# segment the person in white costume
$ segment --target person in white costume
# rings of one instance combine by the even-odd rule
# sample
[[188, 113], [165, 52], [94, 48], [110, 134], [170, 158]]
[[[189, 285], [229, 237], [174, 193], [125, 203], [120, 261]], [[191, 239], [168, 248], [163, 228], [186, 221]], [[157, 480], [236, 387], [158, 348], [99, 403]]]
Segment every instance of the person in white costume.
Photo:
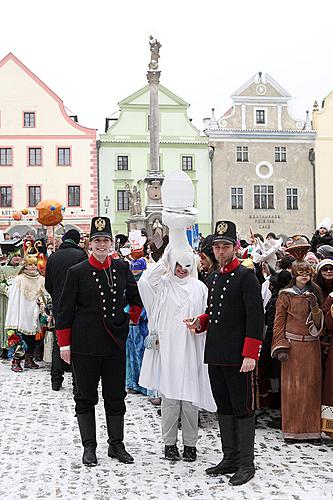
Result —
[[[26, 345], [25, 360], [24, 368], [33, 369], [40, 368], [33, 360], [36, 333], [40, 330], [39, 317], [40, 310], [38, 302], [38, 299], [45, 296], [45, 278], [41, 276], [37, 268], [37, 259], [35, 255], [26, 255], [23, 268], [19, 272], [9, 290], [9, 298], [5, 326], [5, 330], [13, 330], [19, 333]], [[11, 368], [14, 372], [21, 372], [22, 368], [20, 364], [20, 359], [14, 355]]]
[[215, 413], [216, 409], [210, 386], [207, 365], [203, 364], [205, 341], [205, 336], [192, 334], [183, 322], [184, 318], [199, 315], [206, 308], [207, 296], [207, 287], [201, 282], [190, 275], [195, 269], [195, 260], [191, 248], [172, 251], [169, 244], [161, 260], [144, 271], [138, 284], [141, 297], [147, 312], [149, 335], [158, 339], [154, 348], [145, 350], [139, 382], [141, 386], [151, 389], [157, 389], [162, 396], [162, 436], [165, 446], [165, 459], [178, 460], [180, 456], [177, 446], [178, 422], [180, 416], [182, 425], [182, 436], [184, 448], [182, 459], [193, 462], [196, 458], [196, 447], [198, 436], [198, 413], [199, 407]]

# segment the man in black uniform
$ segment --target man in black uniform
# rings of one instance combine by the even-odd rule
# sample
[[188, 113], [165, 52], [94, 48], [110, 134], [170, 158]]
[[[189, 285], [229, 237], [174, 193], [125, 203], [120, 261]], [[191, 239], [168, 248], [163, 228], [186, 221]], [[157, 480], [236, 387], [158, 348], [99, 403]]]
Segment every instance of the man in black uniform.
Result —
[[236, 225], [229, 221], [218, 221], [216, 227], [213, 242], [214, 255], [220, 266], [220, 270], [212, 273], [208, 279], [209, 292], [207, 314], [185, 320], [189, 328], [197, 333], [207, 330], [205, 361], [209, 366], [209, 374], [213, 395], [216, 402], [222, 443], [223, 459], [219, 464], [206, 470], [208, 475], [233, 474], [229, 482], [233, 485], [240, 485], [250, 480], [255, 475], [254, 458], [254, 440], [255, 430], [253, 378], [253, 372], [260, 353], [264, 323], [264, 314], [259, 284], [252, 270], [245, 268], [236, 257]]
[[[62, 236], [62, 243], [57, 251], [51, 254], [47, 261], [45, 277], [45, 287], [52, 299], [52, 309], [53, 315], [56, 321], [58, 305], [65, 281], [67, 270], [74, 265], [87, 259], [87, 253], [78, 245], [80, 241], [80, 233], [75, 229], [70, 229]], [[64, 362], [60, 357], [60, 352], [56, 337], [53, 342], [51, 372], [51, 384], [53, 390], [58, 391], [62, 386], [64, 371]]]
[[[98, 401], [98, 385], [101, 378], [109, 444], [108, 455], [124, 463], [133, 463], [133, 458], [126, 450], [123, 442], [125, 405], [126, 342], [129, 326], [129, 319], [137, 323], [142, 309], [142, 305], [137, 286], [127, 262], [109, 257], [112, 241], [110, 220], [105, 217], [95, 217], [92, 221], [90, 240], [92, 254], [88, 260], [72, 267], [68, 271], [66, 280], [58, 308], [56, 326], [59, 345], [62, 359], [69, 363], [71, 361], [76, 380], [77, 393], [74, 397], [77, 417], [84, 451], [82, 460], [84, 465], [92, 466], [97, 464], [96, 449], [97, 445], [96, 438], [95, 407]], [[130, 304], [130, 314], [124, 313], [124, 306]]]

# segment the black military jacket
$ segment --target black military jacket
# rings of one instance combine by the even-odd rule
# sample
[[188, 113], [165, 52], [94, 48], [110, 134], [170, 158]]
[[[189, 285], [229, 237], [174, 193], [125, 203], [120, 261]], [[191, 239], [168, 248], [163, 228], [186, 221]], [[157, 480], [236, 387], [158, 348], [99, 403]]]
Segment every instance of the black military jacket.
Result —
[[263, 305], [260, 290], [260, 286], [253, 271], [239, 264], [229, 272], [222, 273], [217, 271], [211, 274], [208, 279], [209, 296], [206, 314], [200, 317], [202, 326], [201, 330], [207, 329], [207, 335], [205, 353], [205, 363], [221, 365], [241, 365], [243, 358], [248, 357], [258, 359], [261, 346], [264, 323], [264, 316]]
[[136, 283], [130, 270], [128, 263], [119, 259], [110, 259], [110, 266], [103, 270], [102, 265], [97, 268], [98, 262], [91, 257], [86, 261], [69, 268], [61, 297], [59, 302], [56, 323], [57, 336], [60, 346], [70, 345], [72, 353], [94, 355], [108, 355], [116, 348], [125, 349], [129, 326], [129, 314], [124, 312], [124, 308], [127, 304], [143, 308]]

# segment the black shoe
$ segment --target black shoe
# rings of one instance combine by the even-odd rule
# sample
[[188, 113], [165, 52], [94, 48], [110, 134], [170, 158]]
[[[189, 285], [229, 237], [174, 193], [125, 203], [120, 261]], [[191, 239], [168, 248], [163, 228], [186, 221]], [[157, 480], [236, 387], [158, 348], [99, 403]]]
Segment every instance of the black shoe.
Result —
[[90, 445], [91, 446], [88, 446], [84, 447], [84, 451], [82, 459], [82, 463], [86, 466], [96, 466], [97, 464], [97, 459], [95, 451], [95, 447]]
[[108, 452], [108, 456], [112, 458], [117, 458], [121, 463], [130, 464], [134, 462], [134, 458], [126, 451], [125, 446], [123, 442], [118, 442], [120, 443], [114, 443], [109, 445]]
[[238, 457], [234, 459], [229, 459], [223, 458], [223, 459], [220, 463], [215, 466], [206, 469], [206, 474], [213, 476], [229, 474], [233, 474], [237, 472], [239, 467], [239, 457]]
[[54, 382], [52, 382], [52, 390], [57, 391], [59, 391], [61, 389], [62, 385], [62, 383]]
[[184, 446], [183, 455], [183, 460], [186, 461], [191, 462], [195, 461], [197, 457], [196, 448], [197, 447], [194, 447]]
[[177, 445], [165, 445], [165, 459], [172, 461], [175, 461], [180, 460], [180, 455], [178, 450]]
[[240, 466], [239, 470], [230, 478], [229, 483], [233, 486], [238, 486], [246, 483], [255, 476], [255, 467], [253, 466], [248, 467], [242, 466]]

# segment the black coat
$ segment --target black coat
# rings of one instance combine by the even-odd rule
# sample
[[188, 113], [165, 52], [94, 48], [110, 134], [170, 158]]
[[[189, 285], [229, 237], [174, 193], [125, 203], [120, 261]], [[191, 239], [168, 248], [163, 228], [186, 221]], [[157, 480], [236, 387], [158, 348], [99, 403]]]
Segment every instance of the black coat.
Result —
[[55, 318], [56, 317], [58, 305], [65, 281], [68, 269], [78, 263], [87, 259], [88, 257], [85, 251], [77, 245], [70, 243], [62, 243], [57, 251], [50, 255], [47, 261], [45, 277], [45, 287], [52, 299], [53, 313]]
[[229, 273], [221, 274], [217, 272], [210, 275], [208, 285], [209, 291], [207, 313], [209, 317], [205, 353], [205, 363], [221, 365], [241, 365], [244, 356], [243, 349], [246, 337], [251, 345], [252, 339], [256, 347], [262, 339], [264, 323], [264, 315], [263, 306], [259, 283], [253, 271], [241, 265]]
[[328, 233], [322, 236], [320, 236], [318, 229], [314, 234], [311, 240], [311, 248], [312, 252], [316, 253], [318, 248], [323, 245], [328, 245], [333, 246], [333, 240], [332, 236]]
[[111, 355], [115, 348], [125, 349], [129, 326], [129, 314], [124, 312], [124, 308], [127, 304], [142, 307], [142, 303], [139, 294], [136, 282], [129, 268], [129, 264], [119, 259], [111, 259], [111, 266], [106, 269], [98, 269], [92, 266], [88, 260], [69, 268], [63, 291], [60, 299], [56, 321], [57, 334], [61, 336], [61, 331], [70, 332], [71, 338], [71, 351], [76, 354], [99, 355]]

